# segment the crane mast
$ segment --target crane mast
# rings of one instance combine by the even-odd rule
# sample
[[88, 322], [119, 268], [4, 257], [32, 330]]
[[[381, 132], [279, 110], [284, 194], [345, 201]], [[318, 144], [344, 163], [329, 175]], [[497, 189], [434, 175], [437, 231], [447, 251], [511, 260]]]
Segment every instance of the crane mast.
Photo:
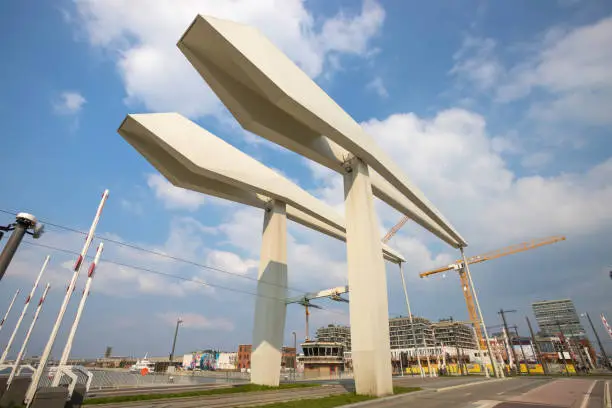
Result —
[[[474, 323], [479, 342], [482, 348], [485, 343], [482, 333], [482, 329], [475, 305], [472, 288], [466, 272], [464, 262], [460, 259], [451, 264], [428, 271], [424, 272], [418, 275], [422, 278], [452, 270], [458, 271], [467, 308], [469, 317]], [[533, 249], [565, 240], [565, 236], [555, 236], [546, 238], [530, 240], [522, 243], [487, 252], [483, 254], [470, 257], [466, 259], [468, 265], [474, 264]]]

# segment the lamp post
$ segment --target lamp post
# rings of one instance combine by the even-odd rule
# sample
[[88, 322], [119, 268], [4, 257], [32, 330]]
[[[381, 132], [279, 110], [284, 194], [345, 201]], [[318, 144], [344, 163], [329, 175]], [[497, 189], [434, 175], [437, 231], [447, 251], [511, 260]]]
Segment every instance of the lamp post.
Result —
[[410, 323], [411, 327], [412, 335], [414, 343], [416, 356], [420, 374], [423, 379], [425, 377], [423, 368], [422, 368], [420, 360], [420, 356], [418, 354], [418, 349], [415, 330], [414, 323], [412, 315], [404, 276], [402, 263], [400, 261], [399, 266], [399, 270], [403, 288]]
[[15, 222], [6, 226], [0, 226], [0, 231], [4, 232], [13, 231], [0, 255], [0, 280], [2, 279], [16, 252], [26, 233], [30, 234], [36, 239], [40, 237], [44, 230], [44, 225], [38, 223], [36, 217], [31, 214], [25, 213], [18, 213]]
[[480, 320], [481, 325], [484, 333], [486, 344], [490, 359], [493, 371], [494, 371], [497, 377], [502, 377], [502, 375], [498, 370], [496, 366], [495, 362], [491, 353], [491, 348], [490, 341], [479, 302], [476, 289], [473, 283], [472, 277], [469, 269], [469, 265], [466, 259], [463, 247], [460, 247], [460, 250], [463, 262], [463, 266], [466, 274], [469, 280], [473, 293], [474, 300], [476, 304], [478, 313]]
[[183, 322], [180, 317], [177, 320], [174, 336], [171, 354], [170, 355], [170, 363], [174, 362], [173, 361], [175, 350], [175, 349], [177, 338], [178, 333], [179, 325]]
[[295, 331], [293, 331], [292, 334], [294, 338], [294, 354], [293, 365], [294, 381], [296, 377], [297, 365], [297, 335]]

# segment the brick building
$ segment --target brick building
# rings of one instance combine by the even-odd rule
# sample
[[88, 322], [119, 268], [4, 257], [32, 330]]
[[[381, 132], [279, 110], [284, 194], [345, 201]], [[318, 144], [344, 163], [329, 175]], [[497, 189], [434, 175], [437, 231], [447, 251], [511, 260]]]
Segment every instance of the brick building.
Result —
[[251, 361], [252, 345], [239, 345], [236, 366], [238, 370], [247, 369], [251, 369]]

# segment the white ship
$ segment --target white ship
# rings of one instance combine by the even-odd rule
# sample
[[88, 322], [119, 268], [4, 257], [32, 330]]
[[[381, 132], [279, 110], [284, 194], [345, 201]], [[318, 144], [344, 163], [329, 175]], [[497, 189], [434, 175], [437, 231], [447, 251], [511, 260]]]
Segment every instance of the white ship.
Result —
[[142, 369], [146, 368], [148, 371], [148, 373], [153, 373], [155, 368], [155, 363], [151, 362], [147, 359], [148, 355], [148, 352], [144, 357], [143, 359], [138, 359], [136, 363], [130, 367], [129, 371], [132, 373], [140, 373]]

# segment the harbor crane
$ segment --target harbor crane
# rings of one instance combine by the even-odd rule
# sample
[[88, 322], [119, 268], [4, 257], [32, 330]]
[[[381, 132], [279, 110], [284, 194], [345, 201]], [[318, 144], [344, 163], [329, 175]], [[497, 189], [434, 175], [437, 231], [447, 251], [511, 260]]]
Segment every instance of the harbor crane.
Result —
[[309, 308], [323, 309], [321, 307], [311, 302], [313, 299], [328, 298], [334, 301], [349, 303], [349, 300], [340, 295], [349, 292], [349, 286], [341, 286], [320, 291], [307, 293], [303, 295], [290, 298], [286, 300], [287, 305], [295, 303], [304, 306], [305, 310], [305, 341], [309, 341], [309, 317], [310, 313]]

